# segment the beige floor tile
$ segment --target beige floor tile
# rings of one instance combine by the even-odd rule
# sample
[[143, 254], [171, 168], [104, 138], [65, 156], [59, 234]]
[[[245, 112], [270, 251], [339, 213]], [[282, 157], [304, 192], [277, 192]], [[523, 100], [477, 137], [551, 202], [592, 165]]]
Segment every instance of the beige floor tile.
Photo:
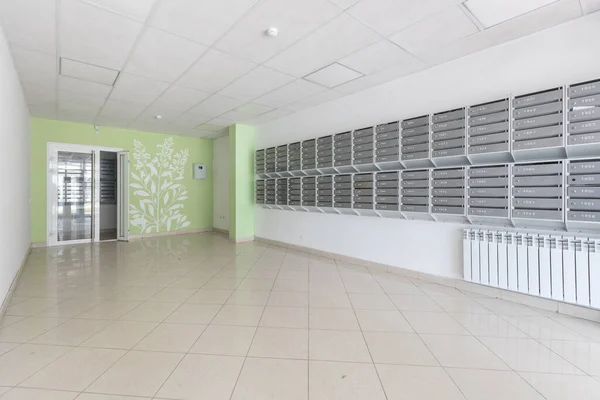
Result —
[[187, 303], [212, 304], [224, 304], [233, 292], [233, 290], [211, 289], [201, 289], [189, 298], [188, 297]]
[[127, 289], [121, 292], [114, 296], [111, 300], [122, 301], [127, 301], [142, 302], [147, 300], [155, 294], [159, 292], [162, 288], [150, 287], [128, 287]]
[[115, 321], [108, 326], [91, 337], [81, 344], [82, 346], [91, 347], [119, 349], [131, 349], [137, 344], [159, 324], [152, 322], [119, 321]]
[[385, 293], [377, 281], [344, 281], [344, 285], [348, 293], [355, 293], [376, 294], [380, 294]]
[[585, 336], [589, 339], [600, 343], [600, 323], [582, 319], [564, 316], [554, 316], [553, 318], [554, 320], [567, 327]]
[[138, 302], [124, 301], [114, 301], [110, 300], [102, 303], [78, 315], [77, 318], [90, 319], [98, 319], [115, 320], [121, 317], [142, 303]]
[[259, 327], [257, 331], [249, 351], [248, 356], [255, 357], [278, 358], [303, 359], [308, 359], [308, 329], [272, 328]]
[[339, 293], [317, 292], [309, 292], [309, 307], [314, 308], [352, 308], [352, 305], [348, 296], [346, 293]]
[[64, 322], [64, 319], [48, 318], [29, 317], [8, 326], [4, 328], [0, 329], [0, 342], [9, 342], [24, 343], [50, 330]]
[[195, 324], [184, 324], [162, 323], [140, 341], [134, 348], [134, 350], [147, 351], [158, 351], [184, 353], [188, 352], [192, 346], [200, 336], [206, 327], [205, 325]]
[[486, 369], [505, 370], [509, 369], [500, 359], [476, 338], [472, 336], [444, 335], [437, 335], [421, 334], [420, 336], [428, 348], [440, 363], [443, 367], [473, 368], [471, 369]]
[[364, 336], [375, 364], [398, 364], [411, 365], [434, 366], [439, 366], [439, 364], [434, 356], [427, 348], [421, 339], [416, 334], [406, 333], [370, 332], [365, 332]]
[[74, 392], [49, 390], [26, 388], [13, 388], [2, 396], [0, 396], [0, 399], [5, 400], [72, 400], [77, 397], [78, 393]]
[[557, 322], [550, 318], [543, 316], [514, 316], [516, 317], [510, 316], [505, 318], [506, 320], [523, 332], [535, 339], [554, 340], [563, 340], [584, 341], [588, 339], [585, 336]]
[[0, 343], [0, 355], [4, 354], [20, 345], [19, 343]]
[[227, 278], [213, 278], [206, 283], [203, 287], [205, 289], [235, 290], [243, 279]]
[[247, 290], [241, 290], [238, 288], [231, 296], [228, 300], [226, 304], [231, 305], [248, 305], [265, 306], [269, 298], [271, 291]]
[[277, 270], [261, 269], [251, 269], [246, 276], [246, 279], [275, 279], [277, 276], [278, 272]]
[[277, 307], [267, 306], [265, 309], [260, 322], [260, 326], [269, 327], [305, 328], [308, 328], [308, 308], [292, 307]]
[[308, 291], [308, 280], [288, 279], [277, 279], [274, 285], [272, 290], [277, 291]]
[[309, 307], [308, 292], [294, 292], [272, 291], [269, 298], [267, 305], [271, 306], [290, 307]]
[[418, 333], [443, 334], [448, 335], [469, 335], [471, 333], [449, 315], [447, 313], [425, 312], [403, 311], [402, 313], [414, 330]]
[[126, 353], [122, 350], [117, 350], [90, 348], [75, 348], [35, 374], [23, 382], [21, 386], [46, 389], [77, 391], [82, 391], [99, 377]]
[[376, 400], [387, 400], [374, 366], [370, 364], [349, 363], [316, 361], [310, 361], [309, 366], [309, 398], [316, 400], [342, 400], [353, 399]]
[[534, 373], [525, 373], [521, 372], [520, 375], [544, 396], [548, 400], [600, 400], [600, 382], [588, 376], [565, 375]]
[[151, 400], [150, 398], [144, 397], [137, 397], [114, 395], [98, 394], [86, 393], [82, 393], [75, 400]]
[[501, 315], [510, 315], [517, 316], [515, 315], [528, 316], [538, 316], [541, 314], [534, 309], [523, 305], [500, 299], [494, 298], [477, 298], [476, 301], [486, 308], [495, 313]]
[[404, 311], [408, 311], [441, 312], [444, 310], [428, 296], [424, 295], [404, 294], [393, 294], [389, 296], [390, 298], [399, 310]]
[[26, 318], [25, 316], [14, 316], [4, 315], [4, 316], [0, 321], [0, 329], [1, 329], [13, 324]]
[[38, 313], [47, 308], [55, 305], [63, 300], [55, 298], [31, 298], [27, 300], [22, 301], [10, 306], [6, 310], [6, 315], [21, 316], [31, 316]]
[[591, 375], [600, 377], [600, 343], [587, 341], [583, 342], [558, 340], [549, 341], [543, 340], [541, 342], [547, 347], [583, 371]]
[[360, 324], [361, 329], [364, 331], [398, 332], [413, 332], [413, 330], [407, 321], [401, 313], [397, 311], [373, 310], [356, 310], [356, 315]]
[[180, 278], [174, 282], [168, 287], [172, 288], [199, 289], [207, 283], [211, 279], [208, 277], [195, 277], [185, 276]]
[[272, 359], [248, 358], [244, 364], [233, 394], [230, 400], [248, 400], [271, 399], [300, 400], [306, 400], [308, 397], [308, 361], [298, 360]]
[[480, 304], [468, 297], [464, 296], [460, 297], [452, 296], [431, 296], [431, 299], [438, 304], [441, 308], [447, 312], [459, 313], [484, 314], [492, 314], [492, 312], [484, 307]]
[[251, 344], [256, 331], [256, 327], [236, 326], [231, 326], [209, 325], [189, 352], [193, 353], [240, 356], [246, 356]]
[[420, 290], [417, 286], [412, 283], [408, 281], [388, 280], [379, 280], [380, 285], [385, 292], [391, 295], [424, 295], [423, 291]]
[[309, 325], [310, 329], [323, 329], [346, 330], [352, 330], [359, 331], [360, 329], [354, 310], [350, 309], [324, 308], [311, 308], [309, 311]]
[[377, 364], [376, 367], [387, 395], [388, 400], [464, 400], [464, 397], [451, 379], [443, 369], [439, 367], [407, 366], [393, 365], [383, 365]]
[[30, 343], [57, 345], [77, 346], [92, 336], [108, 326], [112, 322], [108, 320], [95, 320], [71, 319], [62, 324], [31, 340]]
[[252, 291], [271, 291], [274, 285], [275, 279], [257, 279], [245, 278], [235, 290]]
[[163, 289], [148, 299], [148, 301], [153, 302], [165, 302], [182, 303], [189, 299], [193, 295], [198, 291], [198, 289], [192, 288], [180, 288], [168, 287]]
[[434, 283], [430, 283], [421, 281], [416, 283], [417, 287], [426, 294], [430, 296], [437, 296], [460, 297], [467, 297], [461, 292], [455, 288]]
[[5, 386], [15, 386], [58, 358], [70, 350], [70, 347], [60, 346], [34, 345], [30, 344], [24, 344], [0, 356], [0, 385]]
[[228, 400], [230, 397], [243, 364], [244, 359], [240, 357], [188, 354], [181, 362], [159, 391], [157, 397], [184, 399], [197, 399], [204, 398], [214, 400]]
[[395, 306], [386, 294], [362, 294], [350, 293], [349, 296], [353, 307], [357, 310], [396, 310]]
[[309, 358], [312, 360], [335, 361], [358, 362], [371, 362], [371, 357], [361, 332], [345, 331], [319, 330], [309, 330]]
[[231, 305], [224, 305], [214, 319], [212, 324], [221, 325], [252, 326], [258, 326], [262, 314], [265, 307], [263, 306], [253, 306]]
[[567, 361], [562, 358], [552, 351], [538, 342], [532, 339], [510, 338], [501, 338], [483, 337], [479, 339], [515, 371], [526, 372], [552, 373], [563, 374], [583, 374], [583, 372]]
[[8, 391], [12, 389], [11, 387], [0, 386], [0, 396], [7, 392]]
[[509, 399], [528, 400], [545, 400], [539, 393], [523, 379], [513, 371], [500, 371], [448, 368], [446, 371], [465, 396], [467, 400], [505, 400]]
[[161, 322], [174, 312], [179, 307], [178, 303], [145, 302], [144, 302], [120, 318], [120, 320], [129, 321], [152, 322]]
[[132, 286], [149, 287], [163, 288], [168, 286], [175, 282], [179, 278], [175, 277], [163, 276], [152, 276], [140, 281]]
[[338, 280], [313, 280], [309, 282], [308, 288], [310, 292], [340, 293], [346, 293], [346, 287], [343, 282], [344, 281]]
[[221, 308], [221, 306], [216, 304], [193, 304], [185, 303], [175, 310], [170, 316], [166, 318], [164, 322], [175, 323], [186, 323], [203, 324], [205, 325], [210, 323], [217, 314]]
[[132, 351], [123, 356], [120, 360], [107, 371], [86, 390], [88, 392], [123, 395], [152, 397], [166, 380], [183, 357], [183, 354]]
[[37, 317], [64, 318], [71, 318], [101, 303], [103, 300], [91, 299], [88, 300], [84, 299], [70, 299], [47, 308], [36, 314]]
[[491, 314], [463, 314], [451, 313], [450, 315], [475, 336], [506, 337], [514, 337], [529, 338], [526, 334], [507, 322], [503, 317]]

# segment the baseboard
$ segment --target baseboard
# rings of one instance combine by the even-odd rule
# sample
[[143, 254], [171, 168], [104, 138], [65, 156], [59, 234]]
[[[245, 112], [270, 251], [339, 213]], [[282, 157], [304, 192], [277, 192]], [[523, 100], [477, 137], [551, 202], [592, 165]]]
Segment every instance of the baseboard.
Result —
[[31, 242], [23, 258], [20, 266], [14, 278], [4, 299], [0, 308], [0, 321], [2, 320], [8, 308], [11, 299], [17, 286], [18, 281], [23, 271], [27, 261], [27, 259], [33, 247]]
[[260, 237], [255, 237], [256, 241], [266, 243], [270, 245], [306, 252], [311, 254], [365, 267], [372, 272], [379, 273], [385, 272], [432, 282], [442, 285], [494, 298], [498, 298], [520, 304], [569, 316], [600, 322], [600, 310], [531, 295], [483, 285], [465, 281], [459, 278], [444, 277], [420, 272], [413, 270], [377, 263], [361, 259], [301, 246]]
[[229, 234], [229, 230], [225, 229], [224, 229], [213, 227], [213, 231], [216, 233], [224, 234], [228, 236]]
[[48, 247], [47, 242], [34, 242], [31, 244], [31, 248], [39, 248]]
[[237, 238], [230, 238], [230, 242], [231, 241], [237, 244], [242, 243], [246, 243], [255, 241], [255, 237], [253, 236], [249, 236], [251, 237]]
[[166, 232], [155, 232], [143, 234], [134, 235], [130, 235], [129, 238], [131, 240], [136, 240], [148, 238], [167, 236], [172, 236], [192, 234], [211, 232], [213, 231], [213, 228], [200, 228], [202, 229], [182, 230]]

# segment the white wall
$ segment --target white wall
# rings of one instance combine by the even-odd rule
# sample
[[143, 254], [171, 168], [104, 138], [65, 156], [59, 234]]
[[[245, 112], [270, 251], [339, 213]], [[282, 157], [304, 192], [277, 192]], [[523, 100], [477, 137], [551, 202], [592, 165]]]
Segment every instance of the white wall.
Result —
[[225, 136], [214, 140], [213, 145], [213, 177], [214, 187], [213, 192], [214, 199], [213, 224], [214, 228], [225, 230], [229, 230], [229, 141], [229, 137]]
[[[400, 79], [257, 127], [256, 144], [257, 149], [440, 111], [497, 99], [512, 94], [522, 94], [559, 85], [600, 78], [600, 47], [596, 38], [600, 37], [600, 12], [588, 16]], [[406, 268], [447, 276], [461, 276], [461, 226], [450, 224], [378, 219], [367, 217], [331, 215], [257, 209], [256, 224], [256, 236], [277, 240]]]
[[4, 34], [0, 27], [0, 193], [0, 260], [0, 305], [5, 299], [8, 291], [28, 251], [30, 244], [29, 181], [29, 160], [30, 152], [29, 113], [24, 99], [22, 90], [8, 47]]

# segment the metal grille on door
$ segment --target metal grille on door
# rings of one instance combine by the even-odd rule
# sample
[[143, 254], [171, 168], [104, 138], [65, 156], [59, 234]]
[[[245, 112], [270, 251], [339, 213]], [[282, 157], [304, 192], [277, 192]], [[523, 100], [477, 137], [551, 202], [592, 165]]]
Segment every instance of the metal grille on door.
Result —
[[541, 235], [517, 232], [499, 232], [471, 229], [465, 229], [463, 233], [463, 246], [464, 280], [476, 283], [589, 307], [600, 308], [600, 239], [582, 237]]

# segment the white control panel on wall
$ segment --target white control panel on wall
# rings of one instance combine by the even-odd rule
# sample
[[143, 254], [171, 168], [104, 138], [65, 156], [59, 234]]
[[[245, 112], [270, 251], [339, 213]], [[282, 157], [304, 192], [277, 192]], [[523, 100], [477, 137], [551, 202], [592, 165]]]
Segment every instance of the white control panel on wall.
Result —
[[199, 164], [195, 163], [194, 165], [193, 163], [193, 178], [197, 180], [202, 180], [206, 179], [206, 165], [204, 164]]

